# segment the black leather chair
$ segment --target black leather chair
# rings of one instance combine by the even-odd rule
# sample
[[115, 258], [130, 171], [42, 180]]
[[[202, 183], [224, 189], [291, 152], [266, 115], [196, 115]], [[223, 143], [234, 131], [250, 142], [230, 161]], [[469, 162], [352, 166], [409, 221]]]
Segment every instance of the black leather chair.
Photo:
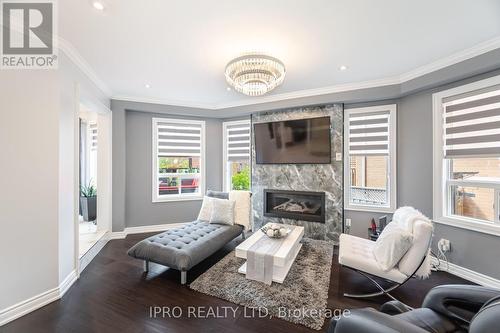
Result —
[[391, 301], [382, 305], [380, 311], [371, 308], [367, 308], [351, 310], [351, 314], [337, 320], [332, 319], [327, 333], [393, 333], [397, 332], [412, 333], [423, 333], [427, 332], [440, 333], [457, 333], [461, 332], [480, 333], [500, 333], [500, 290], [470, 285], [444, 285], [433, 288], [426, 296], [420, 309], [412, 309], [397, 301]]

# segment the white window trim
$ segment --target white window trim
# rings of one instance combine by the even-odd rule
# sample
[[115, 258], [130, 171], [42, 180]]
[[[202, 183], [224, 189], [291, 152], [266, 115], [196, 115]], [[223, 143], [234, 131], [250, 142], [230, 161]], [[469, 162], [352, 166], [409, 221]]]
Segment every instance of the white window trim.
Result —
[[[471, 218], [446, 215], [446, 205], [448, 205], [447, 190], [446, 186], [448, 165], [443, 157], [443, 120], [442, 111], [444, 98], [466, 93], [476, 90], [481, 89], [500, 84], [500, 76], [493, 77], [450, 89], [433, 94], [433, 221], [438, 223], [489, 234], [500, 236], [500, 223], [491, 223]], [[496, 222], [498, 222], [498, 216], [495, 216]], [[490, 182], [487, 187], [492, 187]], [[494, 203], [498, 206], [498, 201]], [[466, 183], [466, 181], [462, 182], [459, 183]]]
[[[250, 129], [250, 142], [252, 136], [251, 123], [250, 119], [245, 119], [247, 120], [229, 121], [223, 122], [223, 143], [222, 141], [223, 146], [222, 171], [223, 187], [224, 191], [230, 191], [228, 180], [228, 176], [227, 161], [227, 154], [228, 156], [227, 147], [227, 127], [235, 125], [249, 125]], [[249, 164], [251, 162], [249, 157]], [[250, 146], [251, 148], [251, 143]]]
[[[152, 202], [155, 203], [179, 201], [185, 201], [202, 200], [206, 190], [206, 171], [205, 152], [206, 150], [205, 121], [201, 121], [188, 119], [183, 119], [161, 118], [156, 117], [152, 119], [152, 194]], [[158, 150], [157, 139], [158, 134], [157, 127], [158, 122], [169, 122], [183, 124], [199, 124], [201, 127], [201, 142], [200, 165], [200, 180], [199, 184], [200, 192], [196, 194], [183, 194], [163, 196], [158, 196], [158, 158], [157, 154]]]
[[349, 121], [344, 121], [344, 149], [345, 153], [344, 164], [344, 209], [346, 210], [370, 212], [392, 213], [396, 210], [397, 200], [397, 122], [397, 116], [396, 112], [397, 108], [396, 104], [391, 104], [389, 105], [372, 106], [360, 108], [346, 109], [344, 114], [367, 112], [385, 111], [389, 110], [390, 114], [389, 131], [389, 167], [388, 174], [389, 184], [388, 188], [389, 194], [389, 205], [385, 206], [355, 205], [350, 203], [349, 190], [351, 185], [350, 168], [349, 143]]

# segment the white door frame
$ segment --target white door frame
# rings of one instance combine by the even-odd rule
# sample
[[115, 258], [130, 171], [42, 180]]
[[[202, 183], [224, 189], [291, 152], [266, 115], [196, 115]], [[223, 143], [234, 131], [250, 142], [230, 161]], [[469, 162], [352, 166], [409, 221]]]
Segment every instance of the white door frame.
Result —
[[98, 191], [97, 202], [97, 219], [98, 227], [107, 231], [103, 239], [108, 240], [112, 229], [112, 112], [108, 107], [97, 101], [82, 96], [78, 87], [77, 92], [77, 107], [75, 119], [75, 152], [74, 156], [75, 162], [75, 183], [74, 196], [75, 194], [74, 229], [75, 244], [74, 251], [74, 265], [78, 279], [81, 272], [80, 268], [79, 247], [79, 146], [80, 142], [79, 131], [79, 112], [82, 105], [87, 109], [97, 113], [98, 126], [97, 179], [97, 187]]

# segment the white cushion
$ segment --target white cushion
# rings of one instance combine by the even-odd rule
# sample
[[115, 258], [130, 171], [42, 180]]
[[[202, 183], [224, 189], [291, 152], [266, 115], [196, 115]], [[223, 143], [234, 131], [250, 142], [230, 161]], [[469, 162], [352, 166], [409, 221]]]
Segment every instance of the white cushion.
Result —
[[246, 231], [251, 229], [251, 192], [247, 191], [241, 191], [233, 190], [229, 192], [229, 200], [235, 200], [235, 211], [234, 224], [242, 225]]
[[341, 234], [339, 240], [339, 263], [344, 266], [350, 267], [394, 282], [402, 283], [408, 277], [395, 268], [385, 271], [381, 270], [373, 254], [373, 249], [375, 242], [362, 238], [346, 234]]
[[209, 223], [213, 224], [217, 224], [234, 225], [234, 220], [235, 210], [234, 212], [235, 205], [235, 201], [231, 200], [212, 198], [212, 210], [210, 219]]
[[[411, 275], [422, 261], [425, 255], [430, 259], [428, 254], [429, 250], [430, 242], [433, 232], [433, 226], [431, 221], [419, 211], [412, 207], [407, 206], [398, 208], [393, 215], [393, 221], [410, 232], [411, 232], [414, 238], [412, 246], [399, 262], [398, 269], [403, 273], [407, 275]], [[423, 265], [415, 274], [419, 277], [427, 277], [430, 273], [430, 265]]]
[[[400, 261], [398, 265], [401, 272], [407, 275], [411, 275], [422, 261], [422, 260], [428, 253], [430, 240], [433, 232], [433, 227], [431, 221], [420, 219], [413, 222], [413, 244]], [[423, 271], [416, 275], [423, 277], [427, 276], [431, 272], [425, 272]]]
[[392, 222], [387, 225], [378, 238], [373, 248], [373, 253], [376, 260], [382, 270], [387, 271], [395, 267], [401, 259], [411, 247], [413, 238], [412, 234], [399, 226], [398, 224]]
[[211, 218], [213, 202], [214, 197], [210, 197], [204, 196], [203, 202], [198, 216], [198, 220], [206, 222], [209, 222], [210, 218]]

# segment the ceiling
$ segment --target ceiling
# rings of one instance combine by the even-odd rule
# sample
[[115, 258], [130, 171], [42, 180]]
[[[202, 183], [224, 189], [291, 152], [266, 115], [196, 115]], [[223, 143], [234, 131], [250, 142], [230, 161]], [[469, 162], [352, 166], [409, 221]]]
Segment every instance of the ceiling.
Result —
[[[269, 94], [277, 99], [288, 94], [308, 94], [308, 91], [371, 82], [383, 84], [388, 78], [400, 78], [425, 66], [453, 56], [492, 40], [500, 40], [500, 1], [496, 0], [405, 0], [285, 0], [263, 1], [219, 0], [215, 1], [197, 0], [170, 1], [164, 0], [104, 0], [105, 9], [102, 13], [93, 8], [90, 0], [59, 1], [59, 36], [73, 46], [103, 82], [108, 86], [113, 98], [147, 101], [212, 108], [219, 106], [253, 102], [266, 97], [247, 97], [227, 88], [224, 76], [225, 65], [233, 58], [247, 51], [261, 51], [281, 59], [287, 68], [285, 83]], [[349, 68], [344, 71], [338, 70], [343, 64]]]

